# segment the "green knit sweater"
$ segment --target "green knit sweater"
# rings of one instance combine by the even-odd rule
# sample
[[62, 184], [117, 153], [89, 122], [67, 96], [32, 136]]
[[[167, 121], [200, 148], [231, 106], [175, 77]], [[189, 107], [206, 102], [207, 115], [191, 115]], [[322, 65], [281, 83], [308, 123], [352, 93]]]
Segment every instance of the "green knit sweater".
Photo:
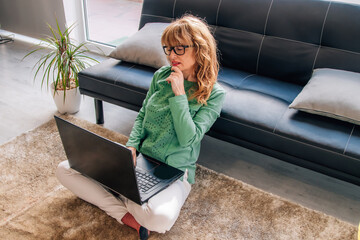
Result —
[[200, 151], [200, 143], [205, 133], [208, 131], [220, 114], [225, 95], [225, 91], [219, 84], [215, 84], [206, 105], [202, 105], [197, 103], [196, 99], [187, 100], [190, 94], [189, 90], [196, 87], [196, 83], [185, 80], [184, 84], [186, 95], [175, 96], [170, 85], [165, 79], [171, 74], [171, 67], [162, 67], [155, 73], [146, 97], [136, 119], [128, 141], [126, 146], [132, 146], [142, 153], [159, 160], [184, 171], [188, 168], [188, 180], [192, 185], [195, 181], [195, 174], [196, 164]]

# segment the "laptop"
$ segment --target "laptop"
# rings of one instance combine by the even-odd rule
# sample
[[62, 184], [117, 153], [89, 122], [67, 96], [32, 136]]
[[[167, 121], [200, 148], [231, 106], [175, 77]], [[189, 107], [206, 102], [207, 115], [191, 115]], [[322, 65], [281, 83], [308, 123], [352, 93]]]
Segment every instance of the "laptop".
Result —
[[111, 192], [119, 194], [127, 198], [140, 205], [146, 202], [153, 196], [167, 187], [182, 176], [185, 172], [142, 154], [138, 154], [136, 168], [134, 165], [132, 153], [130, 149], [123, 145], [110, 140], [84, 129], [56, 116], [54, 116], [58, 128], [65, 152], [71, 168], [90, 178], [95, 180]]

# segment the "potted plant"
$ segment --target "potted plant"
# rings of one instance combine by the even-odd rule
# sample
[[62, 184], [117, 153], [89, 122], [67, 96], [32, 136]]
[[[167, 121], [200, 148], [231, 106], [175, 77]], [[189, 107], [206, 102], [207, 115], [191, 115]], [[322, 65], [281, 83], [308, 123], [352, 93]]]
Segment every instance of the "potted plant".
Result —
[[54, 100], [58, 110], [61, 114], [68, 113], [75, 113], [79, 111], [81, 99], [80, 92], [79, 93], [78, 72], [79, 72], [89, 66], [91, 61], [98, 62], [98, 61], [84, 54], [90, 51], [86, 46], [86, 43], [82, 43], [77, 45], [73, 44], [70, 34], [74, 27], [74, 24], [66, 28], [63, 32], [61, 31], [57, 20], [56, 21], [57, 26], [55, 30], [51, 25], [47, 24], [52, 34], [52, 35], [42, 40], [36, 49], [28, 53], [24, 58], [40, 50], [45, 50], [46, 53], [42, 54], [40, 58], [35, 64], [33, 69], [37, 69], [33, 79], [35, 80], [37, 75], [42, 72], [42, 79], [41, 86], [43, 86], [46, 81], [47, 88], [50, 85]]

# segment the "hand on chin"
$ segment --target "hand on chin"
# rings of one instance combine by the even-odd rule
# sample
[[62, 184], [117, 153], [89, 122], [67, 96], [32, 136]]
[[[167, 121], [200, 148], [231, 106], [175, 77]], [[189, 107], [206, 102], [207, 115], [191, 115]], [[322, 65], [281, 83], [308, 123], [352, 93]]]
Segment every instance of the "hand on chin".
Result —
[[176, 66], [172, 66], [171, 69], [172, 71], [168, 78], [166, 79], [169, 84], [170, 82], [173, 91], [176, 96], [185, 94], [184, 85], [184, 77], [182, 71]]

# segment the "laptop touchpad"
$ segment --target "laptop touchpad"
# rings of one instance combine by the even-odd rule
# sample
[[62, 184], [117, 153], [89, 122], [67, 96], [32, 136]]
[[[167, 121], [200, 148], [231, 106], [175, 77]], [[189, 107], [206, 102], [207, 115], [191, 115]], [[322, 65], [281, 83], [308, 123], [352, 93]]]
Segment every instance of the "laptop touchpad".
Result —
[[155, 168], [160, 165], [158, 164], [160, 163], [156, 163], [155, 161], [153, 161], [146, 159], [141, 155], [140, 154], [137, 158], [137, 162], [136, 167], [138, 167], [146, 171], [150, 172]]

